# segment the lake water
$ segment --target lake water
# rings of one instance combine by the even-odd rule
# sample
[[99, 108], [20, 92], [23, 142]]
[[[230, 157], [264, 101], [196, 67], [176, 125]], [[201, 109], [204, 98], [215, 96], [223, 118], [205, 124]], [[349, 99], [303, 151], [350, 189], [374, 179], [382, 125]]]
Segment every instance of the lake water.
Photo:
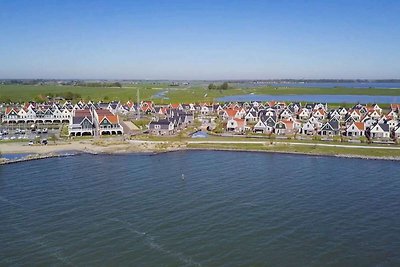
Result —
[[1, 153], [0, 158], [4, 158], [10, 160], [22, 159], [23, 158], [31, 154], [23, 153], [19, 153], [21, 154], [2, 154]]
[[194, 151], [151, 155], [137, 154], [113, 156], [82, 155], [29, 162], [0, 167], [0, 266], [19, 266], [24, 265], [47, 266], [283, 266], [400, 266], [400, 182], [398, 162], [260, 153]]
[[264, 86], [283, 87], [291, 87], [324, 88], [344, 87], [347, 88], [366, 88], [389, 89], [400, 88], [400, 83], [396, 82], [390, 83], [378, 82], [360, 83], [356, 82], [352, 83], [340, 83], [328, 82], [324, 83], [320, 82], [308, 83], [252, 83], [232, 83], [236, 86], [241, 87], [247, 87], [247, 88]]
[[249, 94], [245, 95], [235, 95], [222, 97], [217, 99], [217, 101], [224, 102], [238, 102], [261, 101], [281, 101], [304, 102], [312, 102], [335, 103], [396, 103], [400, 102], [400, 96], [381, 96], [359, 95], [264, 95]]

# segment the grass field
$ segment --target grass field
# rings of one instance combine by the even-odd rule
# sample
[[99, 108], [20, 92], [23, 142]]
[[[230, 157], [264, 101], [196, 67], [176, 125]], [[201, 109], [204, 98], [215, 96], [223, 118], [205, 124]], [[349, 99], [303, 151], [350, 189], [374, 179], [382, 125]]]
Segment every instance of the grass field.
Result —
[[8, 100], [15, 102], [22, 102], [35, 100], [39, 97], [45, 97], [50, 93], [57, 96], [70, 92], [74, 94], [79, 94], [82, 99], [95, 101], [104, 100], [108, 101], [117, 100], [125, 101], [130, 100], [136, 101], [137, 97], [137, 89], [140, 88], [140, 99], [148, 99], [159, 91], [163, 85], [138, 84], [138, 85], [123, 87], [94, 87], [72, 86], [43, 85], [39, 86], [29, 85], [0, 85], [0, 101], [2, 102]]
[[[0, 85], [0, 102], [8, 102], [5, 100], [10, 100], [14, 102], [21, 102], [34, 100], [45, 97], [49, 94], [58, 95], [68, 92], [75, 94], [79, 94], [83, 100], [92, 100], [96, 101], [103, 100], [108, 101], [115, 100], [119, 100], [124, 102], [128, 100], [136, 100], [137, 89], [140, 88], [140, 100], [146, 100], [150, 99], [159, 104], [173, 103], [206, 102], [211, 102], [220, 97], [232, 95], [255, 94], [284, 95], [303, 95], [307, 94], [314, 95], [373, 95], [400, 96], [400, 89], [376, 89], [370, 88], [366, 89], [354, 88], [281, 88], [276, 89], [270, 86], [266, 87], [248, 88], [233, 88], [226, 90], [210, 90], [200, 87], [195, 87], [185, 88], [179, 87], [171, 89], [163, 89], [169, 86], [166, 84], [155, 85], [143, 83], [135, 85], [123, 87], [94, 87], [72, 86], [42, 85], [38, 86], [30, 85]], [[152, 98], [152, 96], [161, 91], [167, 91], [165, 96], [170, 99]]]
[[400, 89], [376, 89], [370, 88], [366, 89], [358, 88], [289, 88], [281, 88], [276, 89], [273, 87], [259, 87], [255, 88], [234, 88], [220, 91], [218, 90], [210, 90], [203, 88], [195, 88], [183, 89], [169, 90], [166, 95], [169, 99], [163, 101], [168, 101], [173, 103], [182, 102], [210, 102], [219, 97], [234, 95], [256, 94], [279, 95], [375, 95], [396, 96], [400, 96]]

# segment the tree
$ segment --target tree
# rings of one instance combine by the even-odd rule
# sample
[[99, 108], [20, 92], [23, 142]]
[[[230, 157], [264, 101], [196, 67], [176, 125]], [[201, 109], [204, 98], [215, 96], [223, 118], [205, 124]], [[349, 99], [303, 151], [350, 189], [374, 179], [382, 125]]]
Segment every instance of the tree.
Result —
[[71, 92], [65, 92], [67, 93], [63, 93], [63, 97], [67, 100], [73, 100], [74, 96], [75, 95]]
[[53, 141], [54, 145], [56, 142], [56, 136], [54, 133], [50, 135], [49, 138], [50, 141]]
[[209, 91], [210, 90], [214, 90], [218, 88], [217, 87], [214, 83], [210, 83], [208, 86]]
[[221, 90], [227, 90], [229, 88], [229, 84], [226, 82], [224, 82], [220, 87]]

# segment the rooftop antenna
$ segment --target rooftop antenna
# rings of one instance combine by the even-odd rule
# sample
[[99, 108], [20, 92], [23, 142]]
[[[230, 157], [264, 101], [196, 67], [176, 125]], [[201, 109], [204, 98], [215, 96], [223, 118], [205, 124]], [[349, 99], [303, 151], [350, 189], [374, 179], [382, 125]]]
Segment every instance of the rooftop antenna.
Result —
[[140, 120], [140, 103], [139, 92], [139, 88], [137, 88], [137, 120]]

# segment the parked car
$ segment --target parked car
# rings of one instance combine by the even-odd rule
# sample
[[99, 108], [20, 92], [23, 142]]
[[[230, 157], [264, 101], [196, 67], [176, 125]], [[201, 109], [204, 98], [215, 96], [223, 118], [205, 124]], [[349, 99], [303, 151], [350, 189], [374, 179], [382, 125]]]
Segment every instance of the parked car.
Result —
[[34, 144], [34, 143], [31, 139], [28, 144], [29, 146], [30, 144], [30, 146]]

